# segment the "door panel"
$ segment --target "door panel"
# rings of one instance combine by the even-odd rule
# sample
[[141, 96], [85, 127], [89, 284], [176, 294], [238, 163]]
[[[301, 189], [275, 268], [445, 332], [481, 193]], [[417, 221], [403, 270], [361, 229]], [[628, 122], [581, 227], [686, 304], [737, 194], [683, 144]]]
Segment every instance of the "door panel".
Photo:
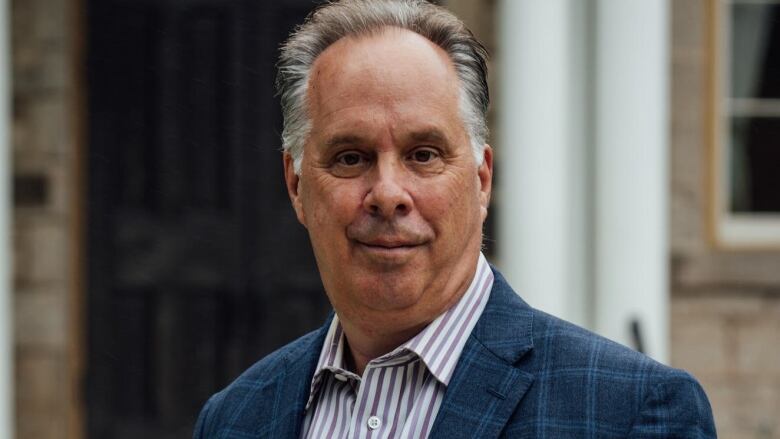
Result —
[[88, 173], [88, 355], [86, 380], [88, 435], [95, 438], [188, 437], [204, 400], [268, 352], [320, 325], [330, 307], [323, 292], [305, 230], [297, 223], [284, 188], [280, 151], [281, 114], [272, 86], [278, 45], [315, 5], [312, 1], [186, 0], [88, 0], [87, 52], [89, 136]]

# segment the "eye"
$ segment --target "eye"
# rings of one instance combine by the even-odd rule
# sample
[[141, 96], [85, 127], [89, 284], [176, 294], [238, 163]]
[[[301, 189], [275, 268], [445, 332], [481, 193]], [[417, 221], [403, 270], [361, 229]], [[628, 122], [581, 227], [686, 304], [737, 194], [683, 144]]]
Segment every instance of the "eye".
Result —
[[349, 151], [338, 155], [336, 158], [337, 163], [347, 166], [355, 166], [361, 163], [364, 159], [362, 155], [357, 152]]
[[438, 157], [438, 153], [431, 149], [427, 148], [415, 149], [411, 154], [409, 158], [419, 163], [426, 163], [431, 161]]

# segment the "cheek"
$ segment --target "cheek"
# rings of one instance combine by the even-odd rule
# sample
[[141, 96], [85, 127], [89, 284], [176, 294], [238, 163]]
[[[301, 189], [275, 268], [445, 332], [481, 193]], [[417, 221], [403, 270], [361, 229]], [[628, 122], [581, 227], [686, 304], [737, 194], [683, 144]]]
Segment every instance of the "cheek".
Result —
[[306, 215], [311, 225], [320, 228], [344, 227], [351, 221], [360, 205], [359, 190], [356, 186], [332, 179], [322, 179], [309, 186], [310, 190], [306, 191], [304, 199]]
[[423, 200], [418, 205], [424, 216], [434, 227], [439, 235], [446, 234], [456, 235], [465, 238], [472, 227], [476, 227], [474, 222], [480, 222], [481, 214], [481, 209], [478, 190], [474, 188], [471, 181], [464, 178], [449, 179], [446, 184], [434, 184], [429, 187], [428, 196]]

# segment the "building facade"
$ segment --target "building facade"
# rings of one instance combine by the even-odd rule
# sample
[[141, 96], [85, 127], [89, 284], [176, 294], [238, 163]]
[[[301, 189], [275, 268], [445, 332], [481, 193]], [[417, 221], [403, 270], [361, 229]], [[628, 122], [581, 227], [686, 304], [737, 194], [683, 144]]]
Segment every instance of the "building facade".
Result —
[[[85, 419], [90, 416], [84, 387], [87, 333], [85, 264], [87, 201], [86, 161], [88, 148], [84, 46], [87, 39], [85, 5], [77, 0], [11, 0], [13, 99], [13, 156], [14, 204], [13, 208], [16, 423], [17, 438], [86, 438]], [[669, 156], [669, 349], [671, 365], [688, 370], [701, 381], [711, 400], [720, 436], [728, 438], [780, 438], [780, 336], [780, 248], [732, 248], [719, 244], [712, 230], [713, 159], [715, 87], [718, 23], [715, 17], [716, 0], [677, 0], [669, 2], [670, 145]], [[496, 0], [450, 0], [447, 5], [461, 15], [495, 55], [503, 43], [497, 38]], [[503, 85], [492, 79], [493, 96], [500, 96]], [[508, 145], [495, 144], [497, 160]], [[496, 192], [502, 192], [500, 174]], [[503, 61], [494, 57], [493, 65]]]

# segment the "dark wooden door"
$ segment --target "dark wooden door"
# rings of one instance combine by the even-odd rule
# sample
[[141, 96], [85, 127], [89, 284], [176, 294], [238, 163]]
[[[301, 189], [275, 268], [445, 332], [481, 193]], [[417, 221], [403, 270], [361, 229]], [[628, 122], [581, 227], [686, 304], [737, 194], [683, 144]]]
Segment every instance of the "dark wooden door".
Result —
[[320, 283], [305, 231], [296, 221], [284, 188], [280, 152], [281, 115], [272, 87], [278, 45], [315, 4], [311, 1], [209, 0], [87, 0], [88, 151], [88, 325], [86, 385], [88, 435], [93, 438], [179, 438], [189, 436], [199, 408], [210, 394], [227, 384], [250, 364], [284, 343], [320, 325], [329, 308]]

